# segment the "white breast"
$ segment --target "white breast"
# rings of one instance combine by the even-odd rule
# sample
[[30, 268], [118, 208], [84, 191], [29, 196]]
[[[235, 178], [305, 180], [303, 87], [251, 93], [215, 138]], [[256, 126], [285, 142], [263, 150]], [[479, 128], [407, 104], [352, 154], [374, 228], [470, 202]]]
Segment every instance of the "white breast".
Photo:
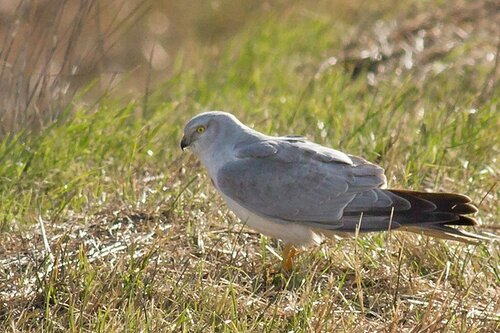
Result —
[[266, 219], [249, 211], [227, 196], [220, 192], [219, 192], [226, 202], [229, 209], [234, 212], [235, 215], [240, 218], [241, 222], [256, 231], [270, 237], [280, 239], [287, 243], [293, 244], [298, 247], [303, 247], [315, 245], [319, 245], [322, 241], [322, 237], [320, 234], [316, 233], [310, 228], [304, 225], [297, 223], [282, 221], [284, 222], [279, 222], [272, 220]]

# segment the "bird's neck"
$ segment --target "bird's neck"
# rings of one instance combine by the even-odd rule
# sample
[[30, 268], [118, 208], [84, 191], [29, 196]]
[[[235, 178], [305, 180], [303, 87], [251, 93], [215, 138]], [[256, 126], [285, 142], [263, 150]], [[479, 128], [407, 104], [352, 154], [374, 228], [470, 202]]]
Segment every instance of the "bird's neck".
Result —
[[234, 132], [219, 136], [218, 140], [211, 142], [211, 144], [198, 152], [198, 156], [206, 168], [211, 178], [215, 180], [218, 172], [220, 168], [228, 163], [237, 159], [235, 152], [235, 147], [242, 142], [250, 142], [255, 139], [258, 140], [258, 135], [259, 133], [249, 128], [245, 128], [244, 132], [239, 130], [237, 138], [232, 136]]

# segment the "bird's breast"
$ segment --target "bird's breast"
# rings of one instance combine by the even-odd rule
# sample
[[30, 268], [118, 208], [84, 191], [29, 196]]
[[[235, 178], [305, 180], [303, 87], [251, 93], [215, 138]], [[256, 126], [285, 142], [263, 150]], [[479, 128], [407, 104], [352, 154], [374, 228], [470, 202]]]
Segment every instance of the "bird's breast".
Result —
[[281, 222], [263, 217], [250, 211], [239, 204], [219, 191], [226, 203], [229, 209], [240, 219], [243, 224], [256, 231], [270, 237], [280, 239], [287, 243], [293, 244], [298, 247], [307, 247], [313, 245], [319, 245], [322, 240], [322, 236], [316, 233], [310, 228], [305, 225], [297, 223], [283, 221]]

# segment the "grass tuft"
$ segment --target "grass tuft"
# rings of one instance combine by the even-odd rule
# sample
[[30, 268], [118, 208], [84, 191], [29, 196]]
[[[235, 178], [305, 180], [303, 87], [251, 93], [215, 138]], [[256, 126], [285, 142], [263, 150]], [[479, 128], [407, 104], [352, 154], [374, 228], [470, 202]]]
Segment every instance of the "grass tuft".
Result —
[[[375, 6], [359, 2], [315, 5], [297, 3], [267, 11], [266, 7], [215, 50], [202, 43], [191, 46], [195, 51], [188, 63], [183, 61], [182, 50], [170, 77], [145, 97], [124, 102], [107, 94], [89, 108], [73, 100], [63, 117], [36, 132], [20, 131], [0, 141], [0, 330], [8, 332], [111, 332], [115, 331], [150, 332], [352, 331], [429, 332], [494, 332], [500, 329], [498, 251], [496, 242], [472, 246], [395, 232], [328, 241], [320, 247], [302, 252], [292, 273], [279, 273], [279, 253], [283, 244], [244, 228], [223, 204], [195, 157], [181, 152], [178, 146], [184, 122], [198, 112], [216, 108], [229, 111], [264, 133], [304, 135], [317, 142], [365, 157], [386, 167], [390, 187], [466, 193], [480, 208], [477, 218], [489, 233], [498, 230], [499, 203], [498, 169], [500, 116], [498, 111], [497, 42], [491, 38], [491, 2], [461, 3], [454, 6], [407, 1]], [[42, 219], [52, 256], [47, 254], [38, 221]], [[457, 7], [478, 14], [457, 16]]]

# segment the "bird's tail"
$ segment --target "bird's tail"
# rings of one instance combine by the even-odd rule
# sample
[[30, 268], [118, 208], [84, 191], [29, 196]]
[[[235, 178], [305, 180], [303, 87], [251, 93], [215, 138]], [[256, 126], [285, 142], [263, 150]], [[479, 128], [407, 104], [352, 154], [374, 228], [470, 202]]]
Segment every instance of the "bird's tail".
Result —
[[491, 240], [491, 238], [460, 230], [454, 227], [461, 226], [476, 226], [477, 222], [474, 218], [468, 215], [476, 213], [477, 209], [471, 202], [470, 198], [464, 195], [449, 193], [432, 193], [402, 190], [381, 190], [381, 196], [390, 197], [393, 203], [392, 207], [383, 206], [356, 207], [357, 201], [353, 201], [354, 205], [344, 211], [341, 227], [324, 233], [329, 234], [343, 235], [357, 231], [368, 232], [394, 230], [400, 230], [413, 232], [444, 239], [449, 239], [467, 243], [476, 244], [483, 240]]
[[478, 221], [467, 215], [476, 213], [478, 210], [471, 202], [470, 198], [464, 195], [449, 193], [432, 193], [402, 190], [387, 190], [390, 192], [410, 202], [411, 208], [407, 210], [393, 213], [393, 219], [401, 225], [399, 229], [422, 234], [444, 239], [448, 239], [472, 244], [476, 244], [483, 240], [487, 240], [490, 238], [479, 235], [454, 228], [456, 226], [476, 226]]

